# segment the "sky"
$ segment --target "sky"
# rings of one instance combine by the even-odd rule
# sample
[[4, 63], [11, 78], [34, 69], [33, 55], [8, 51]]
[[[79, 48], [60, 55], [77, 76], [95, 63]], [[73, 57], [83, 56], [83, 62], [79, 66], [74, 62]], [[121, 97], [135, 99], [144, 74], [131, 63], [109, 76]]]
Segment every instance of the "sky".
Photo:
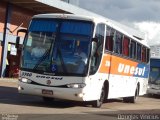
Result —
[[114, 20], [130, 27], [132, 27], [146, 34], [147, 41], [149, 45], [155, 45], [160, 44], [160, 0], [79, 0], [79, 6], [83, 8], [101, 15], [113, 20]]

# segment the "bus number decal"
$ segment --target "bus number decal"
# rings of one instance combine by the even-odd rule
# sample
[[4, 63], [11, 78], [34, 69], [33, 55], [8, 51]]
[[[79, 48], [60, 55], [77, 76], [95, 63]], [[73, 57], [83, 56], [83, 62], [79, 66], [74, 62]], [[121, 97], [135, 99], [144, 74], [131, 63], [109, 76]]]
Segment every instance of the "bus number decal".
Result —
[[26, 72], [22, 72], [22, 74], [20, 75], [30, 77], [32, 76], [32, 73]]

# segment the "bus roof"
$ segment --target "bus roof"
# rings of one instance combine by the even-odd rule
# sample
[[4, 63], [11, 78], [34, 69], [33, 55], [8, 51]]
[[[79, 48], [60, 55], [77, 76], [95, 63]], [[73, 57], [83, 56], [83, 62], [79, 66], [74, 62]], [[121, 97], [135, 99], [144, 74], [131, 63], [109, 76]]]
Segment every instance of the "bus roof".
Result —
[[39, 14], [32, 17], [35, 18], [56, 18], [65, 19], [69, 19], [82, 20], [90, 21], [94, 21], [96, 18], [89, 16], [80, 15], [70, 14], [56, 14], [52, 13], [54, 14]]
[[131, 31], [126, 31], [126, 28], [125, 30], [122, 28], [126, 27], [122, 25], [121, 24], [117, 25], [119, 23], [115, 23], [115, 21], [110, 20], [101, 16], [91, 16], [72, 14], [59, 14], [51, 13], [49, 14], [39, 14], [32, 17], [35, 18], [52, 18], [67, 19], [81, 20], [88, 21], [92, 21], [96, 23], [101, 23], [99, 22], [105, 23], [111, 27], [112, 27], [120, 32], [121, 32], [131, 38], [135, 40], [141, 44], [147, 46], [149, 49], [149, 46], [146, 41], [147, 40], [140, 39], [142, 38], [138, 39], [138, 37], [134, 36], [129, 32]]
[[150, 60], [151, 59], [159, 59], [160, 61], [160, 56], [151, 56]]

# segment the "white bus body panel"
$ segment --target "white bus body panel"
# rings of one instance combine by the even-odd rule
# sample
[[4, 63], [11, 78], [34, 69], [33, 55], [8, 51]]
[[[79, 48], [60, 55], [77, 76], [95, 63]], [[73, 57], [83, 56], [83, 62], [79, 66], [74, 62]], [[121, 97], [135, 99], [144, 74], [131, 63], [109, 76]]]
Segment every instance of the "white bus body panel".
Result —
[[[42, 75], [34, 73], [22, 71], [21, 70], [20, 75], [21, 75], [19, 79], [18, 86], [22, 89], [19, 89], [19, 93], [26, 94], [42, 96], [49, 97], [57, 98], [62, 99], [72, 100], [79, 101], [87, 101], [96, 100], [100, 98], [100, 93], [102, 86], [104, 82], [104, 75], [97, 74], [89, 77], [68, 77], [56, 76]], [[87, 85], [83, 88], [71, 88], [63, 87], [63, 86], [68, 84], [72, 84], [73, 83], [84, 83]], [[53, 95], [46, 95], [42, 94], [42, 90], [49, 90], [53, 91]], [[37, 84], [34, 84], [26, 83], [21, 81], [22, 78], [26, 78], [32, 81]], [[49, 85], [47, 85], [47, 80], [51, 80], [51, 84]], [[101, 78], [99, 77], [100, 75], [101, 77]], [[43, 77], [45, 78], [40, 78]], [[50, 79], [53, 78], [55, 79]], [[37, 77], [38, 75], [38, 79]]]
[[[20, 76], [18, 85], [24, 89], [19, 89], [19, 93], [35, 95], [44, 96], [59, 98], [64, 99], [75, 100], [82, 101], [82, 98], [80, 97], [75, 96], [78, 95], [83, 92], [81, 88], [78, 89], [74, 88], [69, 88], [63, 87], [63, 85], [67, 85], [71, 83], [81, 83], [83, 82], [82, 77], [69, 77], [57, 76], [43, 75], [29, 72], [21, 71], [20, 74], [22, 76]], [[42, 94], [42, 91], [43, 89], [47, 90], [51, 90], [53, 91], [53, 95], [46, 95]], [[25, 78], [30, 80], [35, 83], [34, 84], [26, 83], [22, 81], [22, 78]], [[47, 81], [50, 80], [50, 85], [48, 85]]]

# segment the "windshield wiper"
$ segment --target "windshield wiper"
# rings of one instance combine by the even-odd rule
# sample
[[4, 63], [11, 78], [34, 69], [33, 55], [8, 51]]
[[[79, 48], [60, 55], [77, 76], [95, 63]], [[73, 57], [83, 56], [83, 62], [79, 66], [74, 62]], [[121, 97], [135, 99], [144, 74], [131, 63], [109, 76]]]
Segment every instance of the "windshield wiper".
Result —
[[65, 73], [68, 73], [65, 65], [64, 60], [62, 56], [61, 50], [58, 48], [57, 51], [59, 53], [59, 57], [61, 62], [62, 67]]
[[[46, 58], [52, 50], [55, 40], [55, 36], [56, 37], [55, 35], [53, 42], [52, 40], [51, 45], [49, 49], [47, 49], [40, 59], [37, 63], [33, 69], [37, 69], [37, 68]], [[51, 62], [51, 61], [50, 60], [50, 62]]]
[[37, 69], [37, 68], [46, 58], [49, 54], [50, 52], [50, 50], [46, 50], [46, 51], [42, 56], [33, 69]]

